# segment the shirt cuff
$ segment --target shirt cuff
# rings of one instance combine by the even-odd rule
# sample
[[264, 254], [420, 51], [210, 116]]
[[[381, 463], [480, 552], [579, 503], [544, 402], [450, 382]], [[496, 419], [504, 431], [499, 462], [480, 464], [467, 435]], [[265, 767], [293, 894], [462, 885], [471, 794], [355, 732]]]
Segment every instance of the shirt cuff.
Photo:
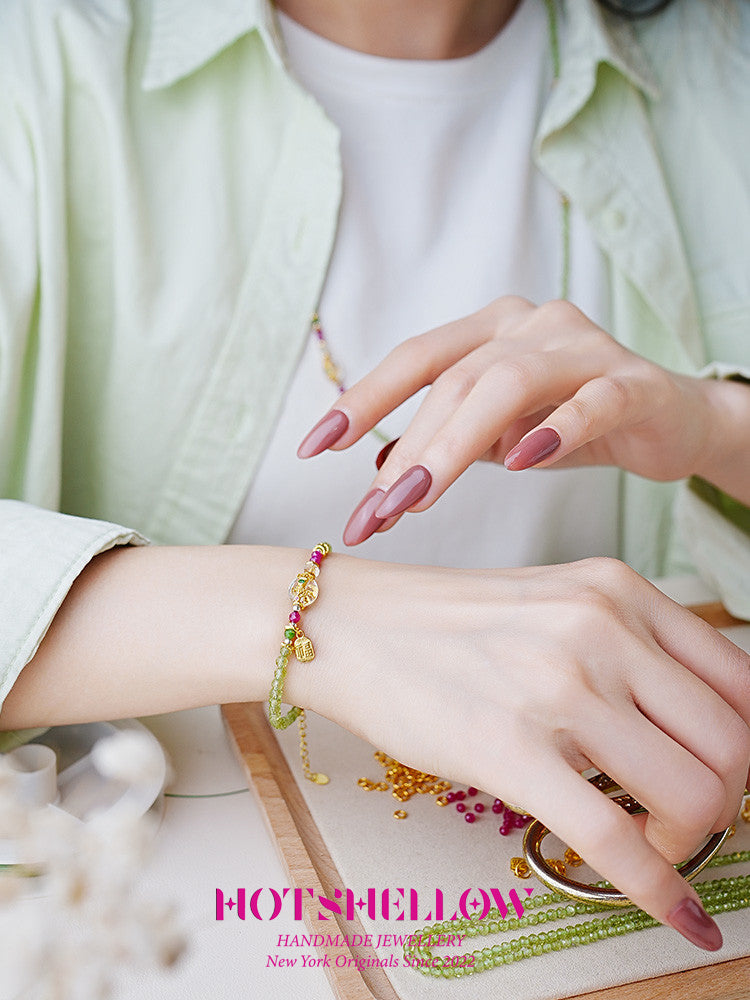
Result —
[[[0, 594], [0, 706], [26, 664], [32, 659], [53, 619], [76, 578], [94, 556], [115, 546], [149, 544], [145, 538], [133, 530], [107, 522], [64, 515], [15, 500], [0, 500], [0, 579], [2, 583]], [[44, 730], [25, 730], [0, 733], [0, 751], [32, 738]]]
[[682, 487], [678, 496], [675, 513], [677, 525], [696, 569], [700, 574], [718, 593], [726, 609], [737, 618], [750, 620], [750, 536], [733, 523], [686, 484]]

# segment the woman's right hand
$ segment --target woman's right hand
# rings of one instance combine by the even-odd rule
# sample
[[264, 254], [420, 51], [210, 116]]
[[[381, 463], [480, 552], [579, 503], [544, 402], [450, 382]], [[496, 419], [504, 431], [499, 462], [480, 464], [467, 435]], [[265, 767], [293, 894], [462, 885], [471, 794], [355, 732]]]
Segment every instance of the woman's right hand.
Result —
[[[721, 946], [719, 930], [703, 910], [696, 892], [674, 869], [710, 833], [728, 827], [736, 818], [750, 766], [750, 656], [616, 560], [592, 559], [563, 566], [506, 571], [461, 571], [367, 562], [337, 555], [327, 560], [324, 585], [314, 612], [317, 656], [314, 669], [289, 671], [286, 700], [312, 707], [410, 766], [476, 786], [501, 799], [521, 804], [640, 907], [706, 949]], [[631, 817], [583, 778], [580, 772], [592, 766], [610, 775], [648, 809], [647, 819]]]

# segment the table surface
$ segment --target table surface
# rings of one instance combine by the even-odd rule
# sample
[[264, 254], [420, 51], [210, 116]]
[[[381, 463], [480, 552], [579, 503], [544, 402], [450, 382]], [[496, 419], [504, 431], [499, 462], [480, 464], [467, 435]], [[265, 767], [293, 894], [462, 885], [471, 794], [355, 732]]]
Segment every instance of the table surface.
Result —
[[[185, 956], [174, 969], [163, 973], [122, 971], [116, 1000], [186, 1000], [210, 996], [222, 1000], [251, 996], [272, 1000], [331, 1000], [332, 992], [321, 969], [301, 966], [281, 969], [267, 966], [268, 954], [276, 954], [279, 935], [305, 933], [304, 925], [294, 921], [286, 907], [274, 921], [227, 919], [218, 922], [215, 917], [216, 888], [234, 896], [237, 888], [284, 887], [289, 883], [253, 795], [247, 789], [242, 771], [230, 749], [217, 706], [142, 719], [163, 744], [172, 762], [174, 775], [169, 785], [163, 817], [149, 863], [142, 876], [142, 888], [149, 896], [174, 902], [190, 942]], [[660, 582], [662, 589], [683, 603], [702, 603], [716, 598], [693, 577]]]

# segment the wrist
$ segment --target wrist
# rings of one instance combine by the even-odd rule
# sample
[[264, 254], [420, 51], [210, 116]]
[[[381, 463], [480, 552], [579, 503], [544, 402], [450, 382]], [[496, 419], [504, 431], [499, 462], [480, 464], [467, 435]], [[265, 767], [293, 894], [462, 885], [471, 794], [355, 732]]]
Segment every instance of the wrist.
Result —
[[706, 379], [697, 381], [703, 408], [705, 427], [704, 443], [701, 449], [692, 474], [705, 480], [744, 503], [750, 503], [750, 437], [747, 432], [750, 425], [750, 388], [747, 384], [729, 379]]

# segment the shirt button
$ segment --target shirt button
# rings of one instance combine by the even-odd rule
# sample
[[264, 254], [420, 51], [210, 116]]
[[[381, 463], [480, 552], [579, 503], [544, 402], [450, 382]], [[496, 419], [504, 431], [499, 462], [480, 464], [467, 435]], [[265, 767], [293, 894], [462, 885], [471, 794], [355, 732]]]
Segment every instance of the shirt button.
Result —
[[622, 210], [614, 208], [608, 208], [603, 214], [602, 220], [605, 227], [611, 231], [617, 231], [623, 229], [627, 221], [625, 213]]

